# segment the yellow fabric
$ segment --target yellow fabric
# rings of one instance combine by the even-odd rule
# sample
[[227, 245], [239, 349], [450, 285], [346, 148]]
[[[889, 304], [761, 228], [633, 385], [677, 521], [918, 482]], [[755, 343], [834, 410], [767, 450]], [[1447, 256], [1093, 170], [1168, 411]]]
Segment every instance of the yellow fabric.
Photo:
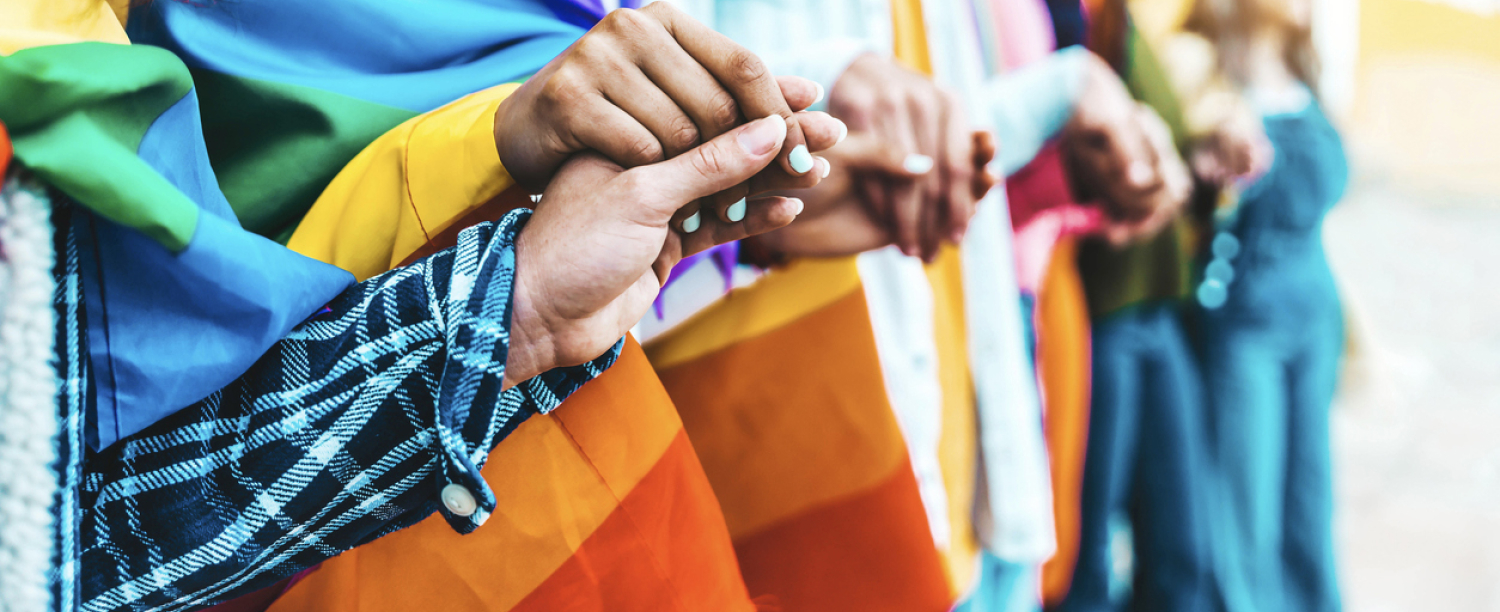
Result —
[[947, 495], [951, 540], [943, 552], [954, 594], [966, 593], [973, 583], [979, 548], [972, 521], [977, 479], [977, 407], [968, 359], [961, 258], [957, 246], [946, 245], [926, 270], [933, 294], [935, 343], [937, 350], [939, 378], [942, 394], [942, 422], [938, 459]]
[[[646, 351], [657, 370], [662, 371], [781, 328], [837, 301], [860, 287], [854, 256], [823, 259], [801, 259], [768, 274], [750, 287], [734, 291], [670, 333], [647, 344]], [[735, 321], [734, 325], [724, 325], [723, 321]]]
[[[954, 594], [967, 592], [973, 583], [979, 548], [972, 521], [977, 473], [977, 410], [967, 353], [967, 333], [964, 316], [961, 256], [957, 246], [945, 245], [934, 263], [926, 268], [933, 292], [936, 344], [938, 351], [940, 384], [942, 391], [942, 430], [940, 435], [939, 462], [947, 492], [951, 540], [943, 553]], [[921, 0], [892, 0], [894, 50], [896, 60], [907, 67], [931, 76], [932, 69]]]
[[22, 49], [39, 46], [90, 41], [129, 44], [123, 25], [130, 0], [0, 0], [0, 55], [8, 55]]
[[1037, 299], [1036, 316], [1039, 340], [1037, 358], [1045, 409], [1045, 424], [1052, 479], [1057, 551], [1042, 567], [1042, 590], [1044, 603], [1049, 607], [1059, 605], [1068, 593], [1078, 554], [1081, 529], [1081, 504], [1083, 469], [1088, 431], [1091, 365], [1089, 316], [1085, 294], [1077, 267], [1077, 239], [1065, 236], [1056, 245]]
[[1180, 31], [1192, 8], [1193, 0], [1130, 0], [1127, 2], [1132, 21], [1139, 32], [1148, 40], [1156, 42], [1175, 32]]
[[[732, 537], [739, 540], [832, 503], [877, 488], [909, 462], [905, 444], [886, 397], [863, 290], [857, 285], [831, 303], [768, 332], [658, 372], [673, 399], [719, 499]], [[700, 321], [718, 328], [735, 329], [765, 309], [720, 309]], [[754, 297], [764, 286], [757, 283], [728, 301], [768, 301], [772, 296]], [[817, 274], [817, 269], [801, 268], [791, 274]]]
[[288, 244], [290, 249], [348, 270], [361, 281], [392, 268], [467, 213], [499, 195], [514, 182], [501, 163], [494, 142], [494, 115], [500, 103], [520, 86], [507, 84], [480, 91], [407, 121], [381, 136], [351, 161], [328, 186], [296, 230]]
[[906, 67], [930, 76], [933, 72], [927, 42], [925, 24], [920, 0], [893, 0], [891, 5], [893, 22], [893, 49], [896, 60]]

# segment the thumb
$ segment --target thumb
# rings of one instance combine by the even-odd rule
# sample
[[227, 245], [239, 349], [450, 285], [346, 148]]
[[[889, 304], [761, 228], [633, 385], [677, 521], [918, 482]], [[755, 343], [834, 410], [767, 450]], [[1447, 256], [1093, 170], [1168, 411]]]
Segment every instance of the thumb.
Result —
[[647, 186], [653, 194], [650, 200], [661, 205], [668, 214], [689, 203], [745, 182], [772, 162], [786, 138], [788, 128], [784, 118], [774, 115], [741, 126], [672, 159], [628, 171], [636, 185]]

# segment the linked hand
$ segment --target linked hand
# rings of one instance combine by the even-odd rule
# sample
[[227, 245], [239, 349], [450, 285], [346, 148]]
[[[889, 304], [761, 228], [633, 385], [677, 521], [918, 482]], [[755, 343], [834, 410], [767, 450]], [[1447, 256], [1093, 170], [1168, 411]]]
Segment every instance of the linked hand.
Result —
[[[775, 77], [757, 56], [666, 3], [661, 1], [638, 10], [616, 9], [501, 104], [496, 115], [496, 144], [502, 162], [519, 184], [535, 189], [547, 184], [554, 171], [574, 153], [593, 149], [625, 169], [673, 158], [751, 119], [776, 115], [787, 119], [788, 138], [777, 165], [760, 172], [753, 181], [732, 185], [704, 202], [720, 220], [731, 221], [731, 206], [752, 191], [811, 187], [818, 179], [807, 131], [838, 132], [838, 123], [825, 114], [798, 112], [814, 103], [822, 93], [816, 83], [796, 77]], [[698, 210], [694, 204], [679, 214], [679, 222]]]
[[744, 182], [771, 164], [785, 148], [788, 126], [779, 114], [734, 129], [673, 159], [627, 170], [598, 153], [580, 153], [564, 163], [552, 180], [517, 242], [517, 267], [506, 383], [507, 387], [553, 368], [581, 364], [603, 353], [646, 313], [672, 265], [683, 257], [716, 245], [790, 224], [803, 207], [801, 201], [781, 196], [748, 200], [743, 221], [731, 223], [709, 218], [694, 233], [682, 234], [669, 227], [674, 216], [689, 202]]

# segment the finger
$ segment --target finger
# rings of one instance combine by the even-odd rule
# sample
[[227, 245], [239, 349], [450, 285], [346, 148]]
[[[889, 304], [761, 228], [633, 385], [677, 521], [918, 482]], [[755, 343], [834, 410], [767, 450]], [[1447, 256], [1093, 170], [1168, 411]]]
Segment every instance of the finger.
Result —
[[677, 210], [672, 216], [669, 226], [684, 234], [691, 234], [701, 228], [703, 216], [701, 213], [703, 208], [703, 200], [688, 203]]
[[[809, 189], [817, 185], [829, 170], [831, 160], [814, 155], [814, 161], [818, 170], [799, 176], [787, 174], [777, 166], [771, 166], [757, 174], [752, 180], [747, 190], [749, 195], [756, 195], [777, 190]], [[804, 111], [797, 114], [802, 118], [802, 122], [809, 149], [816, 152], [829, 150], [841, 141], [847, 134], [847, 129], [842, 122], [825, 113]], [[725, 206], [746, 195], [743, 191], [738, 196], [724, 201]]]
[[[886, 221], [894, 236], [896, 245], [908, 256], [921, 256], [922, 204], [922, 193], [919, 188], [920, 176], [915, 180], [900, 180], [890, 176], [880, 178], [890, 204]], [[906, 107], [898, 107], [895, 112], [883, 113], [876, 118], [876, 132], [885, 136], [891, 147], [900, 153], [904, 165], [908, 154], [923, 155], [917, 152], [916, 136], [911, 121], [911, 113]], [[929, 164], [925, 171], [932, 170]], [[929, 162], [933, 158], [925, 157]]]
[[852, 133], [840, 143], [825, 153], [830, 160], [851, 171], [872, 172], [910, 180], [914, 180], [925, 174], [920, 167], [911, 166], [906, 163], [908, 155], [904, 149], [871, 132], [861, 131]]
[[816, 218], [809, 218], [805, 213], [788, 226], [750, 239], [759, 243], [765, 250], [791, 257], [835, 257], [851, 255], [883, 247], [891, 243], [891, 236], [882, 223], [877, 223], [858, 202], [832, 206], [830, 214]]
[[969, 129], [960, 109], [951, 100], [945, 98], [948, 109], [944, 117], [944, 130], [941, 145], [944, 151], [944, 163], [938, 164], [943, 171], [945, 205], [939, 217], [939, 227], [944, 230], [943, 237], [955, 243], [961, 241], [974, 210], [974, 200], [972, 180], [977, 168], [982, 169], [982, 165], [976, 166], [974, 156], [974, 135]]
[[579, 126], [586, 126], [577, 130], [578, 150], [595, 150], [626, 169], [657, 163], [665, 159], [661, 143], [654, 134], [629, 113], [601, 96], [595, 95], [577, 112], [575, 122]]
[[978, 130], [972, 133], [973, 153], [973, 163], [976, 168], [983, 168], [988, 166], [994, 159], [999, 151], [994, 135], [986, 130]]
[[988, 169], [989, 164], [993, 161], [998, 151], [993, 134], [987, 131], [981, 130], [973, 133], [973, 142], [974, 146], [973, 161], [976, 172], [971, 182], [972, 194], [976, 201], [981, 199], [997, 184], [998, 180]]
[[[614, 76], [601, 84], [601, 90], [607, 99], [636, 120], [655, 136], [661, 146], [665, 158], [674, 157], [700, 144], [700, 127], [674, 100], [653, 81], [632, 66], [623, 66]], [[611, 126], [597, 125], [584, 128], [590, 130], [610, 130]], [[716, 137], [721, 131], [710, 134], [708, 138]]]
[[929, 156], [934, 162], [935, 171], [929, 173], [917, 182], [917, 192], [919, 196], [917, 219], [917, 246], [924, 261], [930, 261], [935, 255], [944, 233], [945, 199], [949, 190], [948, 179], [953, 170], [952, 165], [954, 161], [965, 161], [951, 159], [945, 144], [947, 125], [947, 114], [950, 110], [930, 88], [924, 86], [907, 99], [911, 134], [918, 153]]
[[[735, 185], [727, 189], [711, 195], [700, 201], [705, 209], [712, 212], [712, 217], [723, 222], [732, 223], [741, 221], [745, 215], [745, 209], [744, 202], [746, 198], [760, 192], [752, 192], [751, 186], [755, 180], [754, 176], [750, 181]], [[766, 175], [767, 171], [763, 170], [755, 177]], [[779, 172], [773, 174], [785, 174]]]
[[682, 236], [682, 257], [688, 256], [715, 246], [778, 229], [792, 223], [805, 206], [799, 198], [773, 196], [747, 200], [745, 216], [741, 222], [726, 223], [715, 220], [704, 224], [699, 231]]
[[[639, 49], [638, 58], [642, 72], [681, 108], [693, 121], [705, 141], [713, 138], [744, 122], [739, 103], [700, 62], [682, 48], [665, 28], [656, 22], [651, 40]], [[661, 40], [654, 39], [659, 31]]]
[[[772, 162], [783, 146], [786, 136], [786, 123], [777, 115], [748, 123], [679, 156], [657, 164], [636, 168], [624, 174], [629, 195], [654, 204], [650, 213], [660, 214], [661, 222], [665, 222], [678, 209], [691, 202], [742, 183]], [[637, 217], [642, 223], [655, 223], [655, 218]]]
[[848, 136], [848, 128], [842, 121], [824, 112], [812, 111], [799, 111], [797, 115], [808, 149], [813, 153], [823, 152], [841, 143]]
[[778, 115], [786, 119], [788, 130], [784, 147], [779, 154], [779, 163], [788, 173], [802, 175], [812, 171], [815, 165], [805, 143], [798, 119], [790, 109], [775, 78], [761, 59], [725, 36], [712, 30], [665, 2], [656, 2], [643, 9], [658, 17], [684, 50], [701, 64], [734, 96], [743, 117], [763, 117]]
[[826, 95], [823, 86], [810, 79], [796, 76], [784, 75], [776, 77], [776, 81], [789, 108], [795, 112], [803, 111], [823, 100]]

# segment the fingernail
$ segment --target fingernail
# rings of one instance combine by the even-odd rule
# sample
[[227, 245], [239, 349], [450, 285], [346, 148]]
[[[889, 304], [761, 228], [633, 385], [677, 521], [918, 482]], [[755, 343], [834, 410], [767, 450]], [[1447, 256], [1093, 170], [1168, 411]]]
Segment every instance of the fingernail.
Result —
[[819, 158], [822, 163], [820, 172], [821, 178], [826, 178], [830, 175], [831, 171], [831, 163], [825, 158]]
[[814, 82], [814, 84], [817, 89], [817, 93], [815, 99], [812, 103], [812, 105], [816, 105], [824, 99], [825, 95], [825, 89], [820, 83]]
[[793, 205], [794, 210], [792, 211], [793, 216], [800, 215], [804, 208], [804, 203], [801, 199], [797, 198], [789, 198], [789, 200]]
[[745, 217], [747, 209], [747, 204], [746, 199], [742, 198], [727, 208], [726, 213], [727, 217], [730, 222], [737, 222], [742, 221]]
[[1128, 170], [1128, 179], [1132, 184], [1139, 185], [1144, 185], [1150, 181], [1151, 168], [1145, 163], [1137, 161], [1131, 164]]
[[798, 174], [804, 174], [813, 169], [815, 164], [813, 158], [807, 149], [805, 145], [798, 145], [793, 149], [788, 158], [793, 170]]
[[682, 225], [682, 231], [685, 233], [692, 233], [699, 229], [701, 223], [700, 212], [696, 212], [683, 220]]
[[785, 139], [787, 132], [787, 126], [784, 118], [774, 115], [752, 123], [745, 127], [737, 137], [738, 142], [746, 152], [757, 156], [764, 155], [777, 148]]
[[836, 140], [835, 145], [842, 142], [846, 138], [848, 134], [848, 130], [847, 126], [844, 122], [834, 119], [838, 122], [839, 130], [839, 135]]
[[910, 154], [903, 159], [903, 168], [907, 171], [914, 174], [924, 174], [930, 171], [936, 163], [932, 157], [920, 154]]

